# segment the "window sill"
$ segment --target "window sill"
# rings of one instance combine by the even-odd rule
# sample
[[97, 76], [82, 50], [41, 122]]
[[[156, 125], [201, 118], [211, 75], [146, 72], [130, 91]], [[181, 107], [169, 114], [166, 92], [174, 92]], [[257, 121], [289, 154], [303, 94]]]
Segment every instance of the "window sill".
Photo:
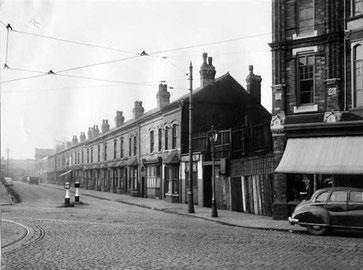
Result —
[[295, 40], [307, 38], [316, 37], [317, 35], [317, 30], [315, 30], [311, 33], [301, 34], [300, 35], [296, 34], [293, 34], [293, 40]]
[[310, 104], [312, 105], [308, 105], [294, 106], [293, 108], [293, 112], [296, 113], [301, 113], [312, 112], [316, 112], [318, 111], [318, 107], [317, 104]]

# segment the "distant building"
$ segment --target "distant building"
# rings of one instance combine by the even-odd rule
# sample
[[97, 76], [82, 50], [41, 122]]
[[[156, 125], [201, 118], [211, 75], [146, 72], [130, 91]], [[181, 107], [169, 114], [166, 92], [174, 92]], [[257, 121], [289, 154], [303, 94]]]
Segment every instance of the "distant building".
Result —
[[34, 165], [34, 175], [32, 176], [36, 176], [40, 177], [40, 181], [43, 182], [44, 182], [46, 177], [45, 172], [45, 168], [44, 159], [45, 161], [48, 156], [55, 154], [56, 150], [54, 149], [43, 149], [35, 148]]
[[363, 54], [363, 0], [324, 1], [304, 0], [272, 0], [272, 41], [270, 45], [272, 50], [273, 106], [271, 129], [273, 136], [275, 172], [273, 189], [274, 195], [274, 219], [286, 218], [300, 200], [310, 196], [315, 189], [326, 186], [356, 186], [363, 187], [363, 78], [362, 72]]
[[216, 147], [216, 188], [218, 208], [242, 211], [263, 215], [272, 215], [272, 192], [271, 194], [273, 162], [270, 126], [271, 115], [261, 104], [261, 77], [254, 74], [252, 65], [247, 80], [247, 91], [228, 73], [215, 79], [216, 71], [211, 59], [205, 52], [200, 70], [200, 87], [193, 90], [193, 127], [192, 138], [193, 159], [191, 167], [188, 153], [189, 145], [189, 93], [171, 103], [167, 84], [160, 84], [156, 96], [156, 108], [145, 112], [141, 101], [135, 101], [132, 119], [125, 121], [122, 111], [116, 111], [114, 128], [104, 119], [100, 128], [96, 125], [81, 133], [79, 139], [75, 135], [70, 146], [59, 147], [57, 152], [46, 159], [47, 181], [62, 185], [65, 180], [79, 181], [83, 188], [166, 200], [170, 202], [188, 203], [187, 191], [189, 183], [189, 173], [193, 174], [194, 204], [209, 207], [211, 203], [212, 164], [208, 134], [212, 126], [220, 132]]
[[8, 160], [3, 158], [1, 160], [1, 171], [3, 176], [7, 176], [12, 178], [15, 180], [17, 180], [23, 176], [29, 175], [33, 175], [34, 173], [34, 160], [28, 159], [23, 160], [11, 159]]

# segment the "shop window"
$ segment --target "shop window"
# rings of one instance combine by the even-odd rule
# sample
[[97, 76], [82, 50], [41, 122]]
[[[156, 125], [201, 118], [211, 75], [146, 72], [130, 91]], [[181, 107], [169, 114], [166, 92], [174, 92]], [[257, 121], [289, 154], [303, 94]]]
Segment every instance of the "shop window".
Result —
[[[193, 176], [193, 187], [197, 187], [198, 177], [197, 162], [193, 162], [193, 170], [192, 168]], [[185, 172], [186, 186], [188, 189], [189, 185], [189, 162], [188, 162], [184, 165], [186, 165]]]
[[167, 185], [168, 189], [166, 192], [166, 193], [177, 194], [179, 193], [179, 167], [177, 166], [166, 166], [165, 169], [165, 180], [167, 181]]
[[160, 188], [160, 182], [161, 184], [160, 177], [160, 166], [149, 166], [147, 167], [146, 168], [147, 187], [149, 188]]
[[308, 34], [313, 32], [314, 30], [314, 0], [298, 0], [297, 3], [297, 22], [298, 34]]
[[129, 167], [129, 173], [130, 171], [129, 178], [129, 185], [131, 188], [132, 189], [137, 190], [137, 167]]
[[315, 66], [314, 55], [301, 55], [297, 57], [298, 63], [298, 68], [297, 72], [298, 78], [298, 92], [297, 97], [299, 105], [310, 104], [314, 102], [314, 72]]
[[354, 47], [353, 52], [353, 73], [354, 79], [353, 77], [354, 91], [354, 107], [359, 107], [363, 106], [363, 45], [358, 45]]

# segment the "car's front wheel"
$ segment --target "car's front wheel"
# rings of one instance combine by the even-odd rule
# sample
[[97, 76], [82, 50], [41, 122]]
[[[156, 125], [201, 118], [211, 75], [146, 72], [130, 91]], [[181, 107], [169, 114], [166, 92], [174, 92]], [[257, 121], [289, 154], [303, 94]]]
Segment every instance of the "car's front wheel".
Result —
[[325, 226], [313, 225], [308, 225], [307, 228], [308, 232], [313, 235], [319, 235], [319, 236], [327, 234], [329, 231], [329, 227]]

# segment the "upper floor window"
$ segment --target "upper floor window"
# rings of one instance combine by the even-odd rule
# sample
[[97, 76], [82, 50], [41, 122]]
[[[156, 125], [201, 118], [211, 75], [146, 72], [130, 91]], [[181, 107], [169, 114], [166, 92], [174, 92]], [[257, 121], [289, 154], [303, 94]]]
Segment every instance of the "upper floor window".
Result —
[[100, 145], [98, 145], [97, 148], [97, 161], [100, 162], [100, 154], [101, 150], [100, 149]]
[[114, 159], [118, 158], [117, 157], [117, 140], [114, 140]]
[[107, 143], [105, 143], [104, 146], [104, 161], [108, 160], [107, 159]]
[[165, 150], [169, 149], [168, 148], [168, 138], [169, 128], [167, 127], [165, 127], [165, 138], [164, 136], [165, 142]]
[[162, 130], [160, 127], [158, 130], [158, 151], [161, 151], [162, 149]]
[[353, 0], [353, 16], [355, 16], [363, 14], [363, 0]]
[[297, 1], [297, 22], [298, 34], [303, 34], [312, 33], [314, 30], [314, 0], [301, 0]]
[[129, 141], [129, 155], [131, 158], [132, 154], [132, 139], [130, 136]]
[[87, 149], [87, 162], [88, 164], [90, 160], [89, 157], [89, 149]]
[[133, 153], [135, 157], [137, 153], [137, 138], [138, 137], [134, 136], [134, 142], [133, 140], [134, 144], [133, 147]]
[[354, 79], [353, 77], [354, 97], [354, 107], [358, 107], [363, 106], [363, 45], [359, 45], [354, 47], [353, 54], [353, 73]]
[[82, 148], [81, 157], [81, 162], [83, 165], [84, 161], [84, 152]]
[[315, 66], [314, 55], [301, 55], [297, 57], [298, 63], [297, 77], [298, 85], [298, 92], [297, 97], [299, 105], [308, 104], [309, 104], [313, 103], [314, 99], [314, 72]]
[[91, 163], [93, 163], [93, 147], [91, 147], [90, 156], [91, 156], [90, 161], [91, 159]]
[[175, 149], [177, 145], [177, 126], [175, 123], [172, 127], [172, 149]]
[[123, 158], [124, 156], [124, 141], [125, 140], [121, 139], [120, 144], [120, 158]]
[[150, 131], [150, 152], [151, 154], [154, 150], [154, 131]]

